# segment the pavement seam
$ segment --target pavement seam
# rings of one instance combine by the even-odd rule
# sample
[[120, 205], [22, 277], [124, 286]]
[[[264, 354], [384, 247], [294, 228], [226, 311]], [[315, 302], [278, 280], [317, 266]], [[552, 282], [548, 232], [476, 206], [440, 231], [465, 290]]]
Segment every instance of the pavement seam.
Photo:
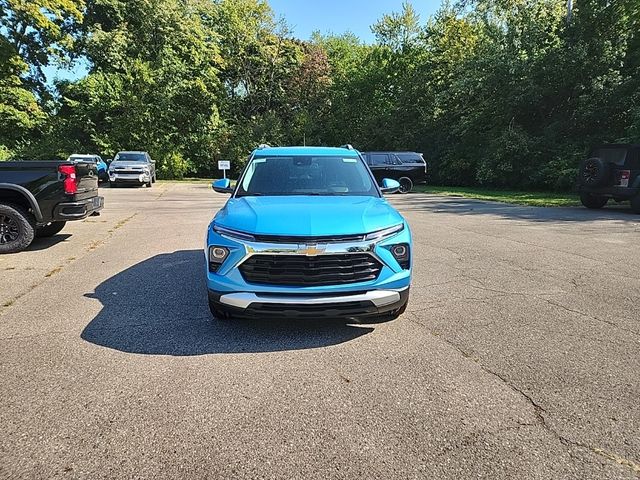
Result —
[[92, 241], [84, 250], [84, 255], [77, 257], [69, 257], [63, 263], [58, 265], [48, 272], [39, 280], [28, 287], [22, 292], [6, 301], [4, 304], [0, 305], [0, 316], [1, 316], [20, 299], [27, 295], [46, 282], [50, 278], [56, 275], [69, 265], [74, 262], [83, 257], [88, 253], [93, 251], [103, 245], [112, 238], [115, 232], [126, 224], [136, 216], [138, 212], [137, 212], [119, 221], [108, 231], [106, 237], [100, 240]]

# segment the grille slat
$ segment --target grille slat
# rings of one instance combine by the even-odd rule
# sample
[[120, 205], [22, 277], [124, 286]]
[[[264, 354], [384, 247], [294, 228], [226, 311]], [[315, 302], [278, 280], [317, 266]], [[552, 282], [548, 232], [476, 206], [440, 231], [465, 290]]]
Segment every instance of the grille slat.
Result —
[[265, 255], [259, 254], [251, 257], [238, 267], [246, 282], [273, 285], [302, 286], [319, 286], [361, 282], [375, 280], [380, 273], [382, 266], [374, 257], [368, 254], [339, 254], [312, 256], [296, 255]]

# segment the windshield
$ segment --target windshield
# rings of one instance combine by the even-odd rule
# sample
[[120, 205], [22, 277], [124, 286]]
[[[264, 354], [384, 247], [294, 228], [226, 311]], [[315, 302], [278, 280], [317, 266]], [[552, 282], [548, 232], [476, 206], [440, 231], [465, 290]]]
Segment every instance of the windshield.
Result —
[[146, 157], [144, 153], [132, 153], [123, 152], [119, 153], [115, 156], [114, 161], [139, 161], [143, 162], [146, 161]]
[[236, 197], [255, 195], [275, 196], [286, 195], [311, 195], [334, 196], [339, 195], [362, 196], [379, 196], [378, 191], [364, 163], [358, 157], [308, 156], [264, 156], [254, 158], [247, 168], [236, 193]]

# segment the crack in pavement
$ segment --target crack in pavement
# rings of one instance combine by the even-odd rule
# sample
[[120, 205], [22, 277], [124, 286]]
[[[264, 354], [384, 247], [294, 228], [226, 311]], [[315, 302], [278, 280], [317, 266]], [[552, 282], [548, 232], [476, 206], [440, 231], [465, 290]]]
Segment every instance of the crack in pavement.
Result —
[[539, 249], [546, 250], [561, 254], [574, 256], [597, 263], [601, 265], [607, 265], [610, 267], [616, 265], [574, 252], [569, 252], [545, 246], [505, 237], [478, 232], [477, 231], [464, 229], [448, 225], [447, 227], [467, 234], [474, 234], [491, 238], [498, 239], [498, 240], [511, 242]]
[[629, 333], [635, 336], [640, 336], [640, 333], [619, 325], [615, 323], [583, 312], [566, 306], [549, 299], [542, 297], [538, 297], [542, 300], [550, 304], [560, 308], [568, 312], [576, 314], [608, 325], [619, 329], [627, 333]]
[[520, 296], [533, 298], [544, 301], [548, 304], [564, 310], [570, 313], [576, 314], [594, 321], [600, 322], [635, 336], [640, 336], [640, 333], [611, 321], [574, 309], [545, 297], [544, 295], [554, 295], [563, 294], [563, 291], [557, 292], [547, 292], [538, 293], [516, 292], [485, 287], [481, 281], [467, 275], [463, 275], [471, 281], [477, 284], [469, 287], [500, 294], [494, 298], [498, 298], [501, 296]]
[[460, 353], [465, 358], [470, 359], [479, 366], [482, 371], [498, 379], [502, 383], [522, 397], [532, 408], [538, 425], [553, 436], [564, 446], [571, 446], [587, 450], [598, 456], [614, 462], [627, 468], [636, 474], [640, 476], [640, 464], [612, 452], [580, 442], [572, 440], [562, 435], [548, 424], [544, 414], [550, 414], [530, 395], [510, 381], [503, 375], [491, 369], [467, 352], [457, 344], [440, 335], [436, 335], [425, 325], [414, 318], [408, 317], [410, 321], [422, 327], [430, 334], [436, 338], [440, 339]]

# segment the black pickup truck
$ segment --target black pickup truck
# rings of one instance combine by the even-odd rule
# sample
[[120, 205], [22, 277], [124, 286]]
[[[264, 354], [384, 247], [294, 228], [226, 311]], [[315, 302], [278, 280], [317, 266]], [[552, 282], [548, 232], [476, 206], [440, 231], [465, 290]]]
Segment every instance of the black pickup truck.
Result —
[[12, 253], [20, 251], [28, 247], [35, 237], [48, 237], [56, 234], [62, 229], [67, 221], [83, 219], [90, 215], [95, 214], [104, 207], [104, 198], [98, 195], [98, 174], [95, 162], [73, 161], [13, 161], [0, 163], [0, 253]]

